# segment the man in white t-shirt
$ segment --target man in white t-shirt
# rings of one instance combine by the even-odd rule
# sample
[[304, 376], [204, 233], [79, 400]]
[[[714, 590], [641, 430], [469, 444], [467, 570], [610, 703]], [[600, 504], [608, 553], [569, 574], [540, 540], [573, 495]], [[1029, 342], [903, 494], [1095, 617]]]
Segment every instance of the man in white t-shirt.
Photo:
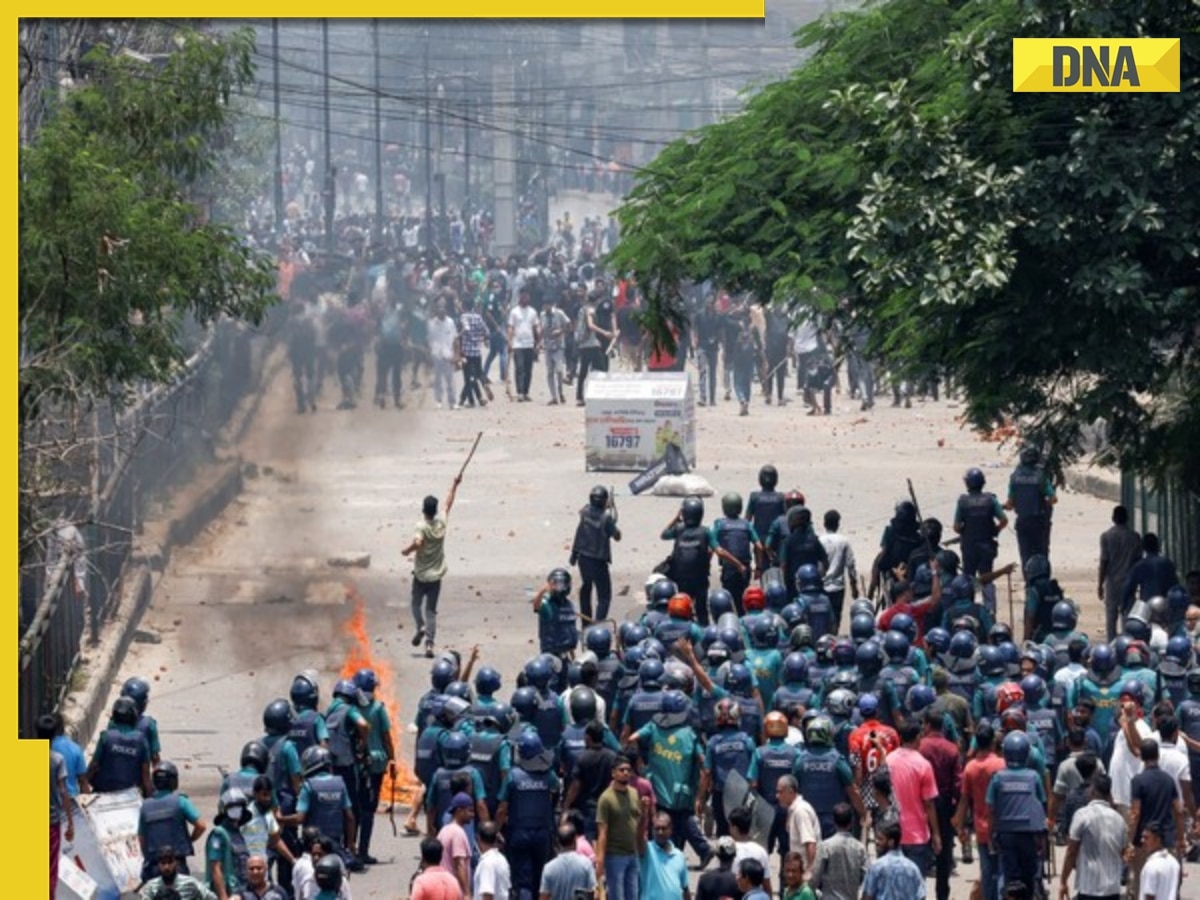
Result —
[[1163, 835], [1161, 827], [1156, 822], [1146, 826], [1143, 832], [1143, 848], [1148, 854], [1139, 878], [1137, 900], [1177, 900], [1178, 896], [1181, 869], [1178, 861], [1163, 845]]
[[[1115, 736], [1109, 771], [1113, 786], [1112, 792], [1114, 804], [1122, 815], [1127, 818], [1131, 801], [1131, 784], [1134, 777], [1143, 770], [1142, 764], [1137, 752], [1133, 748], [1152, 735], [1151, 729], [1143, 718], [1140, 703], [1141, 697], [1140, 682], [1126, 681], [1122, 686], [1119, 699], [1118, 732]], [[1132, 690], [1136, 687], [1140, 689], [1136, 693]]]
[[514, 365], [514, 376], [518, 401], [526, 402], [530, 400], [529, 394], [538, 336], [538, 314], [530, 305], [528, 291], [522, 288], [518, 295], [518, 305], [510, 310], [508, 321], [508, 342]]
[[494, 821], [478, 824], [476, 831], [476, 839], [481, 855], [475, 869], [473, 888], [473, 900], [508, 900], [511, 887], [511, 878], [509, 862], [498, 847], [499, 833]]
[[444, 394], [446, 404], [452, 409], [457, 408], [454, 377], [458, 331], [453, 318], [447, 314], [446, 298], [439, 298], [435, 305], [435, 315], [427, 323], [427, 333], [428, 345], [433, 368], [435, 397], [439, 410], [442, 406]]
[[750, 810], [745, 807], [740, 807], [729, 812], [727, 816], [730, 833], [734, 840], [736, 849], [732, 870], [738, 872], [742, 861], [748, 859], [756, 860], [761, 864], [766, 875], [762, 888], [768, 895], [772, 895], [770, 879], [770, 860], [766, 849], [759, 843], [752, 840], [750, 834], [752, 823]]

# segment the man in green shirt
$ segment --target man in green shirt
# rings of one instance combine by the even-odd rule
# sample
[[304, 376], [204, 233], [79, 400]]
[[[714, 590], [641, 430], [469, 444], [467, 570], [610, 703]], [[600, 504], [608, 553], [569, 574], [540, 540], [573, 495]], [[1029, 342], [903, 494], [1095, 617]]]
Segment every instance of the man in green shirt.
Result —
[[401, 551], [404, 556], [415, 555], [412, 588], [412, 608], [416, 629], [412, 642], [413, 646], [419, 646], [423, 638], [426, 642], [425, 656], [432, 659], [436, 630], [437, 607], [442, 581], [447, 571], [444, 552], [444, 544], [448, 519], [461, 478], [461, 473], [455, 478], [446, 499], [444, 515], [438, 516], [438, 499], [431, 495], [425, 497], [423, 503], [423, 520], [418, 524], [411, 543]]
[[643, 804], [636, 790], [631, 786], [632, 765], [626, 758], [618, 757], [612, 768], [612, 780], [610, 786], [601, 794], [596, 808], [597, 840], [595, 848], [596, 877], [604, 883], [610, 900], [634, 900], [638, 895], [640, 869], [637, 851], [637, 841], [642, 817], [648, 813], [649, 799]]

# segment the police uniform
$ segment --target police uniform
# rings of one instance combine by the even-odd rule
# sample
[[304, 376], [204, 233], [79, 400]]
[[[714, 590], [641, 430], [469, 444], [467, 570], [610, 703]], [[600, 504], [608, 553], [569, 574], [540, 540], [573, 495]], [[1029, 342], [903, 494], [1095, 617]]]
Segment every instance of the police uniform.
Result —
[[579, 598], [581, 610], [584, 616], [592, 618], [591, 599], [593, 584], [596, 590], [597, 600], [595, 619], [602, 620], [608, 617], [612, 594], [610, 571], [612, 538], [617, 532], [616, 524], [608, 510], [602, 506], [598, 507], [589, 503], [580, 510], [578, 523], [571, 552], [572, 559], [578, 563], [581, 579]]

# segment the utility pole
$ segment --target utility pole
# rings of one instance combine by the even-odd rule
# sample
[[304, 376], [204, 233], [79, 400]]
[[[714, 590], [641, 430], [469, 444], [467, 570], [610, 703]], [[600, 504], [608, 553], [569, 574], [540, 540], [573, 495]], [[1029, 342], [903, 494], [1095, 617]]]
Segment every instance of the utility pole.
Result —
[[275, 135], [275, 146], [274, 197], [275, 230], [278, 239], [282, 235], [285, 217], [283, 186], [283, 151], [282, 144], [279, 30], [279, 20], [275, 17], [272, 21], [273, 90], [273, 108]]
[[439, 196], [439, 208], [436, 220], [440, 246], [448, 245], [448, 234], [449, 220], [446, 196], [445, 131], [445, 92], [444, 85], [439, 82], [437, 86], [437, 94], [439, 106], [438, 115], [437, 168], [437, 176]]
[[374, 170], [375, 192], [375, 236], [377, 241], [382, 242], [385, 219], [383, 192], [382, 133], [381, 97], [382, 93], [381, 78], [380, 21], [377, 17], [372, 22], [372, 34], [374, 65]]
[[473, 230], [471, 226], [472, 215], [471, 202], [471, 134], [472, 102], [469, 98], [464, 101], [464, 155], [465, 159], [464, 176], [464, 197], [462, 210], [464, 230], [464, 246], [469, 256], [473, 251]]
[[425, 248], [427, 255], [431, 255], [433, 244], [432, 238], [433, 232], [432, 191], [433, 184], [432, 155], [431, 91], [429, 63], [429, 36], [426, 28], [424, 44], [425, 116], [425, 177], [426, 197], [425, 220]]
[[494, 80], [495, 106], [498, 114], [502, 113], [508, 116], [507, 124], [502, 124], [494, 136], [495, 155], [494, 168], [495, 175], [494, 188], [495, 195], [494, 216], [495, 220], [494, 243], [496, 255], [506, 255], [515, 249], [514, 170], [514, 145], [512, 129], [512, 111], [514, 107], [514, 87], [516, 62], [512, 55], [511, 41], [506, 41], [508, 47], [506, 60], [498, 65], [498, 71]]
[[325, 248], [331, 254], [335, 247], [334, 222], [336, 206], [336, 174], [337, 170], [332, 153], [332, 138], [330, 96], [330, 76], [328, 19], [322, 19], [322, 48], [324, 159], [326, 174], [325, 207]]

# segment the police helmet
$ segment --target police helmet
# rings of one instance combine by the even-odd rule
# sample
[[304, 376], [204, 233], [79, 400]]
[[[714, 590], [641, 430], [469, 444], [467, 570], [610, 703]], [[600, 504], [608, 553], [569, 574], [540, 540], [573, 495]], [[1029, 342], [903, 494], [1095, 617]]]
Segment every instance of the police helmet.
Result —
[[850, 635], [852, 640], [857, 644], [870, 640], [875, 636], [875, 620], [873, 616], [865, 613], [860, 613], [853, 616], [850, 625]]
[[568, 698], [568, 709], [572, 721], [577, 724], [584, 724], [596, 718], [598, 705], [595, 692], [591, 688], [581, 685], [572, 689]]
[[948, 649], [951, 657], [961, 660], [967, 660], [974, 656], [978, 648], [976, 636], [971, 631], [959, 631], [951, 635]]
[[928, 596], [932, 593], [933, 579], [933, 574], [930, 566], [926, 563], [922, 563], [917, 566], [912, 579], [912, 588], [913, 592], [916, 597], [924, 597]]
[[801, 623], [794, 626], [791, 630], [789, 638], [789, 644], [793, 649], [812, 648], [814, 645], [814, 637], [812, 627], [806, 623]]
[[536, 690], [532, 687], [527, 685], [516, 689], [513, 693], [511, 699], [511, 706], [521, 720], [532, 722], [536, 715], [538, 708], [538, 698]]
[[782, 670], [783, 682], [788, 684], [803, 683], [807, 681], [808, 665], [807, 657], [802, 652], [791, 652], [784, 660]]
[[609, 494], [608, 489], [601, 485], [597, 485], [592, 488], [589, 494], [589, 504], [593, 507], [601, 509], [607, 506], [609, 499]]
[[665, 670], [662, 661], [651, 658], [643, 661], [640, 665], [638, 671], [639, 684], [644, 689], [661, 687]]
[[440, 744], [440, 753], [442, 764], [448, 768], [460, 768], [468, 763], [470, 756], [470, 739], [464, 732], [452, 731], [445, 735]]
[[773, 491], [778, 483], [778, 471], [774, 465], [768, 464], [761, 467], [758, 476], [758, 482], [761, 488], [765, 491]]
[[1020, 653], [1016, 645], [1010, 640], [998, 643], [997, 648], [1000, 652], [1005, 662], [1006, 670], [1011, 669], [1019, 672]]
[[156, 790], [174, 791], [178, 788], [179, 780], [179, 772], [175, 764], [167, 760], [161, 760], [153, 766], [152, 775], [152, 784]]
[[835, 635], [829, 634], [825, 634], [817, 638], [815, 645], [815, 652], [817, 660], [823, 664], [829, 664], [833, 659], [833, 652], [838, 640]]
[[276, 736], [288, 734], [294, 721], [294, 717], [292, 708], [288, 701], [283, 699], [276, 699], [269, 703], [264, 710], [262, 719], [264, 728], [267, 734]]
[[925, 636], [925, 642], [927, 647], [933, 652], [937, 654], [945, 654], [949, 649], [950, 643], [952, 638], [949, 632], [945, 629], [941, 627], [936, 627], [929, 630]]
[[918, 628], [915, 620], [909, 613], [898, 613], [892, 617], [890, 624], [890, 630], [902, 632], [908, 639], [910, 644], [916, 642], [918, 633]]
[[453, 681], [447, 687], [444, 693], [448, 696], [460, 698], [468, 703], [472, 703], [474, 699], [473, 693], [471, 687], [467, 682], [461, 681]]
[[819, 715], [809, 722], [805, 731], [805, 738], [808, 745], [815, 747], [825, 747], [832, 746], [833, 740], [833, 723], [826, 715]]
[[660, 726], [666, 728], [674, 728], [685, 724], [690, 720], [691, 710], [691, 703], [687, 696], [678, 690], [668, 690], [664, 694], [660, 711], [655, 718]]
[[704, 513], [704, 505], [702, 500], [697, 497], [688, 497], [683, 500], [681, 506], [682, 520], [685, 526], [692, 527], [698, 526], [703, 519]]
[[852, 715], [857, 702], [857, 695], [851, 690], [844, 688], [837, 688], [831, 691], [824, 705], [829, 713], [840, 718], [847, 718]]
[[356, 672], [354, 678], [354, 685], [361, 691], [368, 694], [373, 694], [378, 687], [379, 682], [377, 674], [373, 669], [367, 668], [363, 668]]
[[145, 680], [139, 677], [131, 677], [124, 682], [121, 691], [121, 696], [130, 698], [134, 700], [139, 715], [143, 714], [147, 708], [150, 692], [150, 684]]
[[838, 638], [835, 642], [832, 652], [832, 658], [834, 663], [840, 668], [846, 668], [854, 665], [856, 658], [856, 647], [850, 640], [843, 638]]
[[1089, 658], [1089, 667], [1094, 674], [1103, 677], [1112, 672], [1116, 666], [1116, 656], [1112, 648], [1106, 644], [1099, 644], [1092, 649]]
[[905, 706], [911, 714], [918, 714], [933, 704], [936, 700], [936, 694], [930, 686], [918, 683], [910, 687], [905, 698]]
[[879, 701], [877, 695], [873, 693], [864, 693], [859, 696], [857, 700], [857, 707], [861, 717], [865, 720], [869, 720], [874, 718], [878, 715], [879, 709]]
[[1047, 556], [1043, 554], [1034, 554], [1027, 559], [1024, 568], [1024, 577], [1027, 582], [1035, 581], [1044, 578], [1049, 578], [1052, 570], [1050, 562]]
[[964, 475], [964, 483], [969, 492], [980, 491], [984, 486], [986, 482], [985, 476], [982, 470], [976, 467], [973, 467], [968, 469]]
[[661, 641], [651, 635], [641, 642], [642, 647], [645, 659], [655, 659], [661, 662], [665, 661], [669, 656], [666, 647]]
[[811, 563], [807, 563], [798, 567], [796, 571], [796, 578], [797, 586], [802, 590], [820, 590], [823, 586], [823, 581], [818, 566]]
[[865, 614], [874, 617], [874, 607], [871, 601], [865, 598], [861, 597], [852, 601], [848, 611], [851, 619], [856, 615]]
[[978, 664], [981, 674], [988, 677], [992, 677], [1005, 674], [1006, 666], [1004, 657], [998, 648], [989, 644], [978, 649]]
[[440, 693], [444, 692], [446, 687], [455, 679], [457, 673], [454, 664], [448, 660], [444, 659], [438, 659], [431, 668], [431, 685], [433, 689]]
[[1152, 630], [1149, 624], [1143, 620], [1131, 615], [1125, 619], [1125, 633], [1130, 639], [1134, 640], [1149, 641], [1152, 634]]
[[553, 594], [559, 596], [565, 596], [570, 594], [572, 586], [571, 574], [567, 569], [560, 567], [551, 570], [547, 577], [547, 582]]
[[896, 503], [894, 510], [894, 518], [902, 522], [914, 522], [916, 518], [917, 512], [915, 504], [909, 500], [902, 500]]
[[627, 650], [637, 646], [648, 636], [648, 630], [643, 626], [634, 622], [624, 622], [619, 626], [618, 633], [622, 647]]
[[947, 588], [947, 592], [951, 601], [969, 601], [973, 600], [975, 586], [974, 579], [970, 576], [963, 574], [959, 574], [952, 578]]
[[337, 853], [327, 853], [319, 858], [313, 865], [313, 876], [318, 886], [323, 892], [336, 893], [340, 891], [344, 878], [342, 861]]
[[289, 693], [292, 702], [296, 709], [316, 709], [319, 703], [319, 689], [317, 684], [305, 674], [301, 673], [294, 677]]
[[860, 674], [867, 677], [877, 674], [882, 667], [882, 658], [880, 645], [875, 640], [868, 640], [861, 644], [856, 651], [855, 663]]
[[741, 495], [736, 492], [728, 492], [722, 496], [722, 510], [725, 516], [729, 518], [735, 518], [740, 517], [743, 509], [743, 501]]
[[502, 684], [502, 677], [498, 670], [490, 666], [483, 666], [476, 674], [474, 679], [476, 692], [480, 696], [491, 696], [501, 690]]
[[771, 649], [776, 647], [778, 643], [778, 632], [774, 622], [769, 618], [764, 616], [756, 619], [751, 623], [750, 634], [751, 640], [754, 646], [759, 649]]
[[246, 743], [242, 748], [238, 764], [243, 768], [252, 768], [260, 774], [265, 774], [268, 768], [270, 756], [268, 748], [262, 742], [255, 740]]
[[652, 592], [655, 585], [662, 581], [668, 580], [666, 575], [658, 572], [653, 572], [648, 577], [644, 585], [644, 589], [647, 605], [651, 605]]
[[740, 629], [723, 627], [718, 630], [717, 641], [727, 647], [732, 657], [739, 657], [744, 651], [744, 645]]
[[1155, 623], [1164, 624], [1167, 620], [1169, 609], [1169, 602], [1165, 595], [1158, 595], [1150, 599], [1147, 604], [1150, 614], [1150, 620]]
[[129, 726], [136, 726], [139, 718], [136, 702], [132, 697], [121, 696], [114, 702], [111, 713], [112, 720], [117, 724]]
[[332, 696], [341, 698], [352, 704], [357, 705], [361, 699], [360, 693], [353, 680], [349, 679], [340, 679], [335, 684], [332, 692]]
[[1054, 604], [1051, 613], [1052, 627], [1056, 630], [1071, 630], [1075, 628], [1077, 623], [1077, 613], [1073, 604], [1065, 599]]
[[518, 758], [523, 762], [529, 762], [541, 758], [545, 749], [542, 741], [537, 732], [531, 729], [527, 729], [520, 734], [517, 741]]
[[664, 677], [663, 682], [664, 690], [671, 690], [678, 691], [690, 697], [695, 692], [695, 677], [690, 667], [681, 663], [677, 660], [668, 660], [664, 665]]
[[907, 660], [910, 648], [910, 643], [906, 634], [896, 630], [889, 630], [885, 635], [883, 641], [883, 649], [889, 663], [896, 664], [902, 663]]
[[1006, 623], [1000, 622], [993, 625], [988, 634], [988, 643], [994, 646], [998, 646], [1003, 643], [1007, 642], [1011, 643], [1013, 639], [1012, 628]]
[[716, 723], [718, 727], [730, 726], [737, 727], [740, 723], [741, 712], [739, 704], [735, 701], [727, 697], [718, 701], [715, 707], [715, 711]]
[[729, 691], [740, 696], [748, 696], [754, 687], [753, 677], [749, 668], [740, 663], [732, 663], [729, 669], [726, 686]]
[[767, 607], [781, 613], [784, 609], [797, 604], [790, 604], [786, 585], [780, 580], [768, 580], [764, 578], [763, 588]]
[[234, 810], [240, 810], [240, 814], [235, 824], [240, 825], [244, 824], [252, 818], [252, 813], [249, 807], [249, 800], [244, 791], [235, 787], [230, 787], [220, 794], [218, 801], [218, 815], [227, 820], [232, 820]]
[[1168, 639], [1163, 658], [1172, 660], [1182, 666], [1186, 666], [1190, 663], [1192, 651], [1192, 643], [1186, 635], [1176, 635]]
[[1177, 584], [1169, 589], [1166, 595], [1168, 606], [1173, 618], [1183, 618], [1187, 608], [1190, 604], [1190, 596], [1185, 586]]
[[750, 585], [743, 591], [743, 607], [747, 612], [754, 611], [763, 611], [766, 607], [766, 596], [763, 588], [757, 585]]
[[797, 627], [802, 624], [805, 614], [805, 608], [803, 604], [796, 602], [787, 604], [780, 609], [778, 613], [779, 618], [783, 621], [785, 629], [790, 636], [791, 632]]
[[1020, 685], [1027, 708], [1040, 708], [1046, 695], [1046, 684], [1043, 678], [1036, 674], [1031, 674], [1026, 676], [1021, 680]]
[[[584, 642], [586, 649], [596, 654], [598, 658], [603, 659], [610, 655], [612, 651], [613, 637], [611, 629], [603, 624], [589, 628], [585, 633]], [[477, 680], [477, 690], [479, 689]]]
[[858, 684], [858, 676], [856, 672], [852, 670], [842, 670], [834, 673], [829, 680], [829, 688], [834, 689], [841, 688], [857, 692]]
[[958, 573], [961, 563], [960, 558], [956, 552], [947, 548], [943, 548], [937, 552], [935, 557], [938, 563], [939, 571], [953, 576]]
[[975, 616], [969, 615], [962, 615], [954, 618], [951, 624], [952, 633], [960, 631], [969, 631], [975, 636], [981, 631], [982, 627], [981, 622]]
[[305, 777], [322, 772], [332, 771], [333, 760], [331, 752], [326, 748], [315, 744], [305, 749], [301, 756], [301, 767]]
[[454, 728], [461, 719], [468, 714], [471, 705], [461, 698], [446, 696], [438, 715], [439, 721], [447, 728]]
[[1134, 639], [1127, 634], [1123, 633], [1115, 637], [1111, 644], [1112, 649], [1118, 664], [1123, 665], [1129, 647]]
[[708, 602], [711, 618], [715, 620], [726, 613], [735, 611], [735, 605], [732, 596], [729, 591], [723, 588], [713, 588], [708, 593]]
[[1027, 445], [1020, 450], [1019, 458], [1022, 464], [1028, 466], [1035, 466], [1040, 462], [1041, 456], [1039, 449], [1032, 445]]
[[669, 580], [664, 580], [656, 583], [651, 589], [649, 605], [651, 609], [661, 609], [665, 610], [668, 607], [670, 599], [679, 593], [677, 585], [673, 582]]
[[540, 655], [528, 661], [523, 669], [528, 684], [539, 690], [543, 690], [547, 688], [553, 675], [550, 666]]
[[694, 614], [692, 598], [685, 593], [680, 592], [675, 594], [668, 602], [667, 608], [667, 612], [670, 617], [678, 619], [691, 620]]
[[764, 719], [764, 729], [765, 733], [768, 738], [779, 738], [787, 736], [789, 729], [788, 719], [782, 712], [774, 711], [767, 714]]
[[1119, 695], [1122, 699], [1127, 697], [1135, 701], [1139, 707], [1144, 706], [1145, 700], [1145, 689], [1143, 684], [1140, 680], [1131, 678], [1122, 682], [1119, 691]]
[[1028, 735], [1024, 732], [1019, 730], [1013, 730], [1006, 734], [1002, 743], [1002, 749], [1004, 760], [1009, 767], [1022, 767], [1027, 764], [1031, 750], [1031, 742]]
[[726, 645], [719, 640], [713, 642], [706, 651], [705, 657], [710, 669], [717, 668], [731, 659], [730, 651]]

